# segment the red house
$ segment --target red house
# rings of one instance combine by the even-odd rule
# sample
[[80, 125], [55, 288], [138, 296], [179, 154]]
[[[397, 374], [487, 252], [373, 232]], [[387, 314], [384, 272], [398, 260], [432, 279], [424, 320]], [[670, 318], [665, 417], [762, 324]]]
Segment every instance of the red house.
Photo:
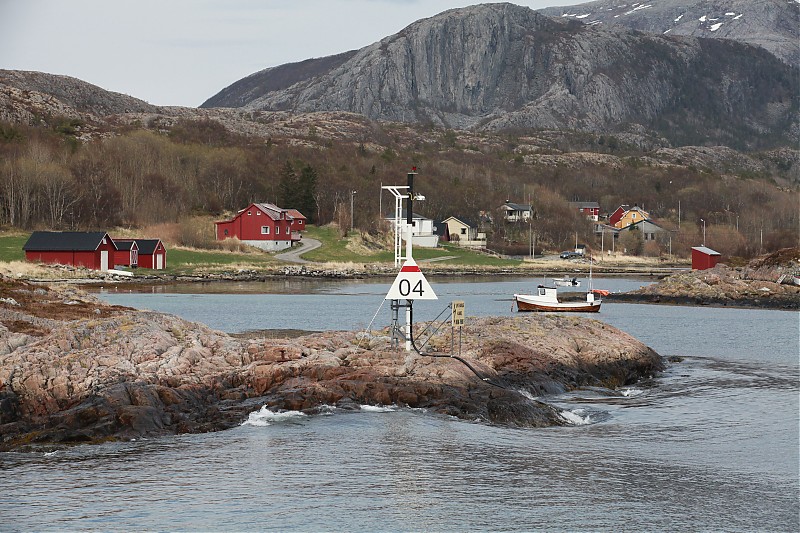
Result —
[[32, 233], [30, 237], [23, 247], [27, 261], [39, 261], [45, 263], [79, 266], [104, 271], [114, 268], [115, 264], [116, 245], [106, 232], [55, 232], [37, 231]]
[[159, 270], [166, 268], [166, 251], [165, 247], [160, 239], [135, 239], [114, 239], [119, 250], [116, 256], [116, 264], [137, 267], [155, 269]]
[[588, 218], [594, 221], [598, 221], [599, 219], [600, 205], [596, 202], [570, 202], [569, 205], [577, 210], [583, 214]]
[[[216, 240], [222, 240], [235, 237], [244, 243], [268, 251], [276, 251], [291, 247], [292, 243], [301, 240], [299, 230], [293, 231], [293, 224], [298, 217], [298, 220], [295, 227], [305, 227], [305, 217], [295, 210], [283, 209], [268, 203], [254, 203], [239, 212], [232, 220], [215, 222], [216, 228]], [[292, 212], [299, 216], [293, 216]]]
[[700, 246], [691, 248], [692, 266], [692, 270], [702, 270], [712, 268], [718, 263], [721, 258], [721, 254], [711, 249], [704, 246]]
[[114, 241], [117, 247], [114, 260], [115, 265], [123, 266], [138, 267], [138, 246], [135, 240], [129, 239], [115, 239]]
[[148, 268], [158, 270], [165, 269], [167, 264], [166, 260], [167, 252], [165, 247], [160, 239], [135, 239], [139, 248], [138, 253], [138, 266], [142, 268]]
[[303, 215], [298, 210], [294, 209], [288, 209], [287, 213], [292, 217], [291, 228], [293, 232], [303, 232], [306, 228], [307, 218]]

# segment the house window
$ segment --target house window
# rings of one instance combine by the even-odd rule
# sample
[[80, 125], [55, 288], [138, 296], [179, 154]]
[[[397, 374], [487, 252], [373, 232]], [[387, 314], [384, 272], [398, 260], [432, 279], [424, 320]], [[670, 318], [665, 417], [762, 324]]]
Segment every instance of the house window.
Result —
[[225, 229], [224, 231], [224, 235], [227, 236], [229, 233], [228, 229]]
[[257, 211], [256, 214], [258, 216], [260, 216], [260, 211]]
[[250, 216], [252, 215], [251, 211], [249, 211], [248, 210], [247, 215]]
[[268, 226], [262, 226], [261, 229], [261, 234], [265, 235], [269, 235], [270, 231], [270, 227]]
[[632, 213], [632, 219], [634, 219], [635, 221], [636, 217], [636, 213]]
[[461, 235], [466, 235], [466, 228], [461, 228], [460, 231]]

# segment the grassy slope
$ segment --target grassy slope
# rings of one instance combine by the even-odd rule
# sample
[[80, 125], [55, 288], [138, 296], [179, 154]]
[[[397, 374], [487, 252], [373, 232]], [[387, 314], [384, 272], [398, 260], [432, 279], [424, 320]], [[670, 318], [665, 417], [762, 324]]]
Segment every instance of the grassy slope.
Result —
[[[203, 250], [180, 248], [168, 246], [167, 259], [168, 268], [161, 273], [174, 274], [189, 274], [204, 270], [233, 269], [248, 269], [259, 270], [284, 264], [271, 254], [262, 252], [240, 253], [215, 250]], [[322, 247], [304, 254], [303, 258], [313, 262], [326, 263], [379, 263], [392, 264], [394, 256], [392, 250], [383, 250], [372, 253], [357, 253], [347, 247], [350, 238], [340, 238], [337, 228], [329, 226], [321, 227], [310, 226], [304, 236], [322, 241]], [[414, 248], [414, 258], [421, 262], [443, 258], [431, 264], [457, 267], [461, 266], [506, 268], [510, 267], [537, 268], [534, 264], [488, 256], [450, 244], [446, 244], [436, 249]], [[22, 248], [30, 233], [9, 232], [0, 235], [0, 262], [25, 261]], [[598, 266], [625, 268], [637, 267], [652, 268], [658, 266], [658, 259], [624, 256], [612, 258], [601, 257]], [[589, 268], [567, 261], [549, 261], [539, 264], [540, 269], [570, 271]], [[141, 270], [142, 275], [154, 273], [150, 270]]]

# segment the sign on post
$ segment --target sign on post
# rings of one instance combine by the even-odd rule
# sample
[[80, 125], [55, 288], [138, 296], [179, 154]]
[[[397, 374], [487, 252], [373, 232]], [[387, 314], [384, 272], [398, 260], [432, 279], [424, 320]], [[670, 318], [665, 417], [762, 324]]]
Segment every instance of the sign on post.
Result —
[[461, 328], [464, 326], [465, 318], [465, 301], [452, 301], [452, 326], [456, 328]]
[[403, 265], [399, 273], [384, 299], [396, 300], [394, 299], [421, 300], [437, 300], [438, 298], [413, 259], [408, 259]]

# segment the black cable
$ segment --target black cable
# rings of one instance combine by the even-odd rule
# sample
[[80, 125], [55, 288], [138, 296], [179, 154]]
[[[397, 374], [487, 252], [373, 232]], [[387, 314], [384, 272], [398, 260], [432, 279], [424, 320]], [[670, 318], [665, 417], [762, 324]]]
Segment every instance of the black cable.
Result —
[[413, 334], [413, 306], [410, 300], [408, 302], [410, 312], [409, 337], [411, 346], [418, 355], [423, 356], [455, 359], [463, 364], [482, 381], [496, 387], [506, 390], [512, 390], [508, 388], [492, 381], [488, 377], [484, 377], [468, 362], [459, 356], [452, 354], [423, 353], [416, 347]]

